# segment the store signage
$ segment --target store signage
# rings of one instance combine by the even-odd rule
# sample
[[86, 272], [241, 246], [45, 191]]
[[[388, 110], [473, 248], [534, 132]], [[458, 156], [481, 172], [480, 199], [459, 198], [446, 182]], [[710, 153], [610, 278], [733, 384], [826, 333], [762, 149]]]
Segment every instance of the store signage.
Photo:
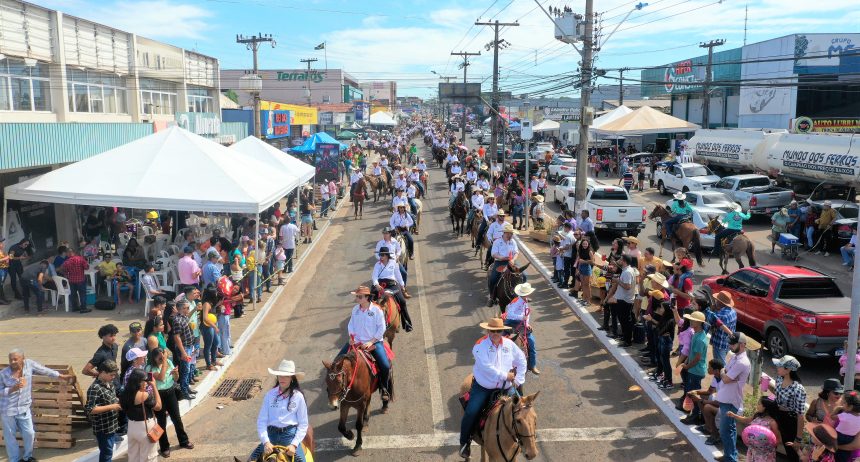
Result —
[[263, 128], [263, 134], [266, 139], [276, 139], [290, 136], [290, 127], [292, 119], [290, 111], [280, 110], [261, 110], [261, 125]]
[[180, 112], [175, 115], [176, 122], [180, 127], [198, 135], [205, 136], [216, 136], [220, 134], [221, 124], [221, 120], [216, 113], [192, 112]]
[[319, 124], [322, 125], [332, 125], [333, 123], [333, 113], [331, 112], [321, 112], [318, 114]]
[[795, 132], [800, 133], [822, 132], [833, 133], [860, 133], [860, 118], [812, 118], [803, 116], [794, 119], [792, 126]]
[[692, 60], [686, 60], [674, 64], [665, 69], [664, 78], [664, 87], [667, 93], [696, 89], [701, 88], [701, 79], [693, 66]]
[[313, 70], [311, 71], [277, 71], [276, 80], [281, 81], [309, 81], [313, 83], [320, 83], [326, 79], [326, 72], [322, 72]]
[[828, 72], [833, 71], [826, 69], [839, 66], [842, 57], [851, 55], [860, 49], [860, 34], [812, 34], [808, 35], [795, 35], [794, 53], [795, 61], [794, 72], [801, 74], [810, 74]]
[[697, 155], [705, 157], [711, 157], [716, 158], [737, 160], [740, 158], [740, 154], [743, 148], [741, 144], [723, 143], [700, 142], [695, 144], [695, 151]]
[[286, 104], [267, 101], [261, 101], [261, 110], [286, 110], [291, 112], [291, 125], [316, 125], [318, 113], [317, 109], [313, 107], [301, 106], [290, 104]]
[[836, 153], [818, 152], [799, 150], [785, 150], [782, 154], [782, 163], [784, 167], [804, 170], [808, 170], [833, 174], [853, 176], [858, 163], [858, 157], [853, 155]]

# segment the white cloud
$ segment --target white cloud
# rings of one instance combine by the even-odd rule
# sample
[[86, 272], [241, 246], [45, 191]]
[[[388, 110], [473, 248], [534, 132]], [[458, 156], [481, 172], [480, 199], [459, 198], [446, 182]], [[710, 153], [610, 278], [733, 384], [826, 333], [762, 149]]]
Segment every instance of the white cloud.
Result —
[[368, 16], [362, 19], [362, 25], [365, 27], [373, 28], [381, 26], [382, 22], [386, 19], [384, 16], [375, 15], [371, 16]]
[[207, 36], [206, 32], [213, 28], [211, 20], [213, 16], [212, 12], [197, 5], [166, 0], [129, 0], [95, 4], [90, 2], [78, 0], [62, 0], [50, 5], [61, 11], [115, 28], [155, 39], [201, 39]]

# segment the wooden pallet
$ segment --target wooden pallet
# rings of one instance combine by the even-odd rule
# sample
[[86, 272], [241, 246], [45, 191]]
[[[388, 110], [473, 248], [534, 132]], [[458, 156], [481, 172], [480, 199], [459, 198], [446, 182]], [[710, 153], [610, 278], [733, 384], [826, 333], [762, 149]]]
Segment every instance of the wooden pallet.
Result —
[[[47, 365], [46, 367], [56, 370], [63, 374], [74, 376], [72, 383], [66, 383], [54, 378], [42, 376], [33, 376], [32, 395], [33, 402], [32, 411], [36, 435], [35, 448], [70, 448], [74, 446], [75, 440], [72, 436], [72, 427], [78, 425], [89, 425], [85, 415], [84, 406], [86, 397], [81, 388], [73, 368], [67, 365]], [[0, 433], [0, 445], [6, 444]], [[0, 365], [0, 371], [7, 366]]]

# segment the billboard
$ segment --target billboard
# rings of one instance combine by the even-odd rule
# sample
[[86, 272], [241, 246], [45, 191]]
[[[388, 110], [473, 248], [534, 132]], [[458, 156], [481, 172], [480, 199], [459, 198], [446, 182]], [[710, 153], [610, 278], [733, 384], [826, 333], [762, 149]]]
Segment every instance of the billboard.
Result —
[[476, 105], [482, 103], [481, 96], [481, 83], [439, 83], [439, 99], [441, 103], [457, 104]]
[[338, 168], [340, 148], [339, 144], [329, 143], [317, 143], [314, 162], [316, 169], [315, 183], [321, 183], [332, 180], [338, 181]]
[[267, 139], [274, 139], [288, 137], [290, 136], [290, 127], [292, 119], [290, 111], [280, 110], [261, 110], [261, 124], [263, 136]]
[[856, 52], [860, 50], [860, 34], [799, 34], [794, 36], [794, 72], [801, 75], [806, 74], [813, 74], [832, 73], [841, 71], [844, 66], [843, 61], [851, 61], [856, 62]]
[[[702, 84], [706, 75], [707, 55], [683, 60], [655, 68], [645, 69], [641, 72], [641, 93], [643, 97], [654, 97], [679, 94], [701, 93], [703, 89]], [[740, 79], [741, 73], [741, 47], [713, 53], [712, 79], [718, 85], [720, 80], [736, 81]]]

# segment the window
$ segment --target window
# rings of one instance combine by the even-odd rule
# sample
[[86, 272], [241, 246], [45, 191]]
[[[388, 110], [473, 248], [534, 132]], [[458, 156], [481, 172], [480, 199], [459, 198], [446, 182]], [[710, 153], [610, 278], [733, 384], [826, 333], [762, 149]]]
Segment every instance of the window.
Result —
[[693, 167], [689, 167], [683, 170], [687, 177], [708, 176], [713, 174], [706, 167], [702, 166], [697, 166]]
[[749, 178], [740, 180], [738, 188], [740, 190], [746, 188], [771, 187], [770, 179], [767, 177], [756, 177], [754, 178]]
[[722, 179], [716, 183], [714, 187], [718, 189], [726, 189], [730, 190], [732, 189], [733, 181], [728, 179]]
[[746, 293], [751, 285], [756, 276], [756, 273], [746, 270], [741, 270], [726, 279], [725, 286], [731, 289]]
[[770, 290], [770, 280], [765, 276], [761, 275], [757, 275], [752, 282], [751, 286], [750, 295], [762, 297], [767, 296]]
[[164, 115], [173, 115], [176, 110], [177, 89], [175, 84], [171, 82], [149, 79], [140, 79], [141, 95], [141, 109], [143, 114]]
[[126, 92], [124, 79], [114, 74], [104, 73], [67, 67], [67, 79], [69, 83], [69, 111], [82, 113], [87, 112], [95, 113], [122, 114], [127, 113], [125, 100]]
[[187, 102], [188, 112], [214, 112], [213, 98], [211, 95], [210, 90], [202, 87], [197, 87], [189, 85], [187, 89]]
[[24, 61], [10, 57], [0, 61], [0, 111], [51, 111], [48, 70], [46, 63], [36, 62], [31, 66], [26, 65]]

